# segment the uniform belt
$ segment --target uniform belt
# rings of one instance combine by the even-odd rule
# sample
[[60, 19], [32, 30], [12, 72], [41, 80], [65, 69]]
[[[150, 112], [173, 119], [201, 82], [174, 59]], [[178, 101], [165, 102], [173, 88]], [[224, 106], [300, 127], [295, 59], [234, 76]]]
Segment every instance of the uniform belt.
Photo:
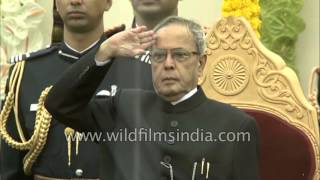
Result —
[[98, 180], [100, 179], [95, 179], [81, 178], [77, 178], [65, 179], [57, 178], [47, 177], [39, 175], [34, 175], [34, 180]]

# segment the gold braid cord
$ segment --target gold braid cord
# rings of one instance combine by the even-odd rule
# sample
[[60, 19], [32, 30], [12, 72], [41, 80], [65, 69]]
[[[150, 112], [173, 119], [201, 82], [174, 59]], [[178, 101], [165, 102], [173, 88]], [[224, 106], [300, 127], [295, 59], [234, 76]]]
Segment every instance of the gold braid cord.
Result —
[[[30, 175], [32, 166], [41, 152], [46, 142], [47, 137], [50, 126], [51, 119], [51, 115], [47, 112], [44, 106], [44, 102], [47, 95], [51, 88], [51, 87], [46, 88], [41, 94], [38, 104], [38, 108], [35, 121], [34, 132], [30, 139], [26, 142], [20, 123], [18, 113], [18, 101], [20, 85], [24, 69], [25, 61], [21, 61], [15, 65], [11, 74], [9, 85], [9, 91], [5, 102], [2, 110], [0, 114], [0, 137], [11, 147], [18, 150], [29, 150], [25, 157], [23, 161], [24, 165], [24, 170], [25, 174]], [[6, 128], [9, 115], [12, 109], [14, 110], [15, 120], [16, 118], [16, 124], [20, 138], [22, 142], [19, 142], [10, 136]]]
[[44, 91], [43, 90], [40, 97], [38, 103], [39, 108], [38, 108], [36, 116], [36, 124], [35, 126], [39, 125], [40, 128], [36, 129], [35, 130], [34, 134], [36, 134], [35, 142], [29, 151], [24, 158], [23, 162], [24, 166], [24, 172], [28, 175], [30, 175], [32, 166], [33, 165], [40, 154], [46, 143], [47, 137], [49, 130], [52, 117], [49, 112], [45, 109], [44, 104], [45, 99], [50, 91], [51, 87], [47, 87]]

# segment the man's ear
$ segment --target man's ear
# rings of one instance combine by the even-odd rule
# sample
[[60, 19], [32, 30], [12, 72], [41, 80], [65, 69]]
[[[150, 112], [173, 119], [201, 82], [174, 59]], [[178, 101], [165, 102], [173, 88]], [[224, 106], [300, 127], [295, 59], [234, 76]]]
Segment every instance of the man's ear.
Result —
[[112, 0], [105, 0], [107, 1], [106, 4], [105, 11], [107, 11], [111, 8], [112, 4]]
[[205, 54], [201, 56], [198, 63], [199, 69], [199, 75], [201, 76], [203, 72], [207, 59], [207, 55]]

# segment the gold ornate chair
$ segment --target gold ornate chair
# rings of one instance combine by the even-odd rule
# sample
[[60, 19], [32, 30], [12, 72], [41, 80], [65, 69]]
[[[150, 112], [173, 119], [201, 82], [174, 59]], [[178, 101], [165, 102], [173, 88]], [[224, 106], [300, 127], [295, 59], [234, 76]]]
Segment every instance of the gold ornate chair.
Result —
[[319, 180], [320, 176], [319, 163], [320, 159], [319, 154], [319, 129], [317, 121], [317, 116], [315, 108], [305, 98], [296, 75], [284, 62], [281, 58], [264, 47], [254, 33], [249, 24], [244, 18], [229, 17], [220, 19], [209, 32], [207, 36], [207, 50], [208, 58], [204, 73], [199, 82], [208, 97], [213, 99], [231, 104], [242, 109], [255, 118], [257, 122], [260, 133], [260, 172], [262, 180]]

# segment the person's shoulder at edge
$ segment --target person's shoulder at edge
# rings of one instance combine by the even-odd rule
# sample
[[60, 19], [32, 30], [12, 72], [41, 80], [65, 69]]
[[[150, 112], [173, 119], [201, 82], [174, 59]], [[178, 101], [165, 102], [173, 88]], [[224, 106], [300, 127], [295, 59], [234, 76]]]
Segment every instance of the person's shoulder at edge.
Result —
[[57, 51], [59, 46], [62, 44], [60, 43], [54, 43], [52, 44], [47, 46], [47, 47], [34, 51], [28, 52], [21, 54], [12, 56], [9, 60], [10, 65], [11, 64], [14, 64], [23, 61], [27, 61], [32, 60], [43, 57], [44, 56], [51, 54]]
[[118, 90], [117, 94], [121, 96], [121, 98], [127, 99], [131, 97], [136, 97], [146, 99], [154, 97], [156, 98], [158, 97], [154, 91], [150, 90], [141, 89], [135, 88], [126, 88]]
[[240, 108], [233, 106], [235, 105], [225, 103], [217, 100], [211, 99], [208, 98], [208, 105], [210, 104], [214, 106], [215, 111], [213, 112], [219, 112], [229, 117], [232, 117], [229, 119], [233, 119], [237, 121], [251, 121], [255, 119], [245, 111], [244, 109], [240, 109]]

